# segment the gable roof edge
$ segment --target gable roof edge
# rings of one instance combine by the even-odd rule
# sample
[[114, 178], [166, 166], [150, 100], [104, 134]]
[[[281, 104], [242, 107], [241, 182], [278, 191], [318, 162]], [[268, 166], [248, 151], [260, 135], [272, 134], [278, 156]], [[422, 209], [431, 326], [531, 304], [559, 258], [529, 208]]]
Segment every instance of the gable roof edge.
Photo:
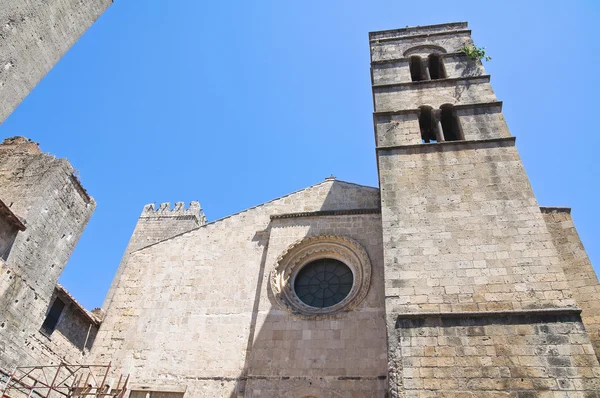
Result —
[[379, 188], [333, 179], [325, 179], [325, 180], [301, 189], [278, 197], [270, 200], [234, 213], [204, 224], [192, 229], [148, 245], [131, 252], [130, 255], [144, 250], [150, 247], [195, 231], [202, 228], [218, 223], [230, 218], [255, 209], [267, 205], [276, 201], [282, 199], [309, 189], [311, 189], [328, 182], [337, 183], [341, 183], [368, 189], [379, 191]]

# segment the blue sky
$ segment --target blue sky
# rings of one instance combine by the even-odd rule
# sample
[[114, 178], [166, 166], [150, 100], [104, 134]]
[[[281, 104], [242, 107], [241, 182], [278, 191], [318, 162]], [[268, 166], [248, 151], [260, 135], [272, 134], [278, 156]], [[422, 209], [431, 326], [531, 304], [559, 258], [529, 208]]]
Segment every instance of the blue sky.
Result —
[[220, 2], [145, 0], [117, 0], [0, 127], [0, 136], [25, 135], [40, 143], [42, 150], [70, 160], [99, 205], [60, 280], [87, 308], [100, 306], [144, 204], [200, 200], [210, 221], [324, 180], [330, 173], [343, 180], [377, 186], [369, 70], [368, 31], [456, 21], [468, 21], [476, 43], [486, 47], [493, 60], [485, 65], [499, 100], [504, 101], [504, 113], [541, 206], [572, 206], [576, 225], [597, 271], [600, 264], [600, 213], [598, 209], [600, 131], [598, 127], [600, 46], [595, 28], [600, 16], [600, 2], [512, 1], [481, 2], [429, 1], [224, 1]]

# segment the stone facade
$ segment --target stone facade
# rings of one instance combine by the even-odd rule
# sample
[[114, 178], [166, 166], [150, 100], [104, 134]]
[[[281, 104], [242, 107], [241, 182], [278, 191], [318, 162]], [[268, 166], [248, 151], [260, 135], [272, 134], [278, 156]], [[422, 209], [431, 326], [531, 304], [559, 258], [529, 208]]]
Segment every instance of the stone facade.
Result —
[[112, 0], [11, 0], [0, 2], [0, 122], [4, 121], [37, 84], [79, 38], [110, 5]]
[[[0, 147], [0, 365], [2, 369], [27, 363], [50, 364], [60, 361], [112, 364], [116, 373], [131, 374], [129, 398], [238, 397], [296, 397], [300, 398], [419, 397], [600, 397], [600, 286], [566, 208], [539, 208], [498, 101], [481, 62], [468, 59], [459, 48], [473, 44], [465, 22], [370, 33], [375, 133], [380, 189], [331, 179], [216, 221], [208, 222], [198, 202], [144, 207], [103, 306], [106, 316], [88, 312], [56, 281], [96, 204], [79, 183], [68, 161], [43, 154], [36, 145], [21, 137], [6, 140]], [[335, 302], [325, 305], [325, 293], [346, 285], [347, 289]], [[313, 271], [309, 284], [300, 285], [302, 271]], [[56, 318], [55, 303], [62, 309]]]
[[[125, 373], [133, 373], [137, 385], [154, 385], [158, 379], [165, 386], [186, 386], [189, 396], [219, 396], [276, 397], [294, 394], [305, 396], [318, 389], [332, 396], [342, 389], [353, 396], [384, 395], [386, 373], [385, 326], [383, 307], [383, 273], [378, 190], [328, 179], [322, 183], [137, 250], [130, 253], [92, 351], [95, 362], [106, 362], [109, 358]], [[282, 254], [308, 237], [325, 237], [342, 236], [356, 241], [367, 253], [372, 267], [367, 295], [350, 311], [313, 317], [299, 317], [278, 303], [270, 281]]]
[[[596, 303], [573, 294], [577, 291], [597, 293], [598, 281], [583, 257], [576, 235], [568, 224], [555, 227], [541, 212], [496, 98], [481, 64], [460, 53], [461, 46], [473, 44], [465, 23], [457, 23], [370, 33], [375, 113], [374, 117], [380, 180], [385, 283], [385, 306], [388, 332], [389, 390], [392, 397], [465, 396], [595, 396], [600, 389], [600, 369], [591, 341], [579, 314], [583, 307], [589, 314], [589, 323], [595, 326]], [[446, 75], [431, 80], [427, 71], [438, 58], [444, 64]], [[582, 258], [581, 262], [573, 265], [572, 258]], [[572, 267], [580, 269], [585, 275], [579, 275]], [[549, 232], [547, 222], [556, 230]]]

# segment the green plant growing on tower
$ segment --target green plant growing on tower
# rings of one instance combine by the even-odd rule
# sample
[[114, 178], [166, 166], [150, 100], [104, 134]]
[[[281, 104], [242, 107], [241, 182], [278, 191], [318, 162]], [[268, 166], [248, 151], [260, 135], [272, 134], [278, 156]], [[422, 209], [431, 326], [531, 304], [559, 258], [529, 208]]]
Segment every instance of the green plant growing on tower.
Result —
[[468, 56], [472, 60], [480, 60], [484, 59], [486, 61], [491, 61], [492, 57], [486, 54], [485, 47], [478, 47], [474, 45], [463, 45], [458, 51]]

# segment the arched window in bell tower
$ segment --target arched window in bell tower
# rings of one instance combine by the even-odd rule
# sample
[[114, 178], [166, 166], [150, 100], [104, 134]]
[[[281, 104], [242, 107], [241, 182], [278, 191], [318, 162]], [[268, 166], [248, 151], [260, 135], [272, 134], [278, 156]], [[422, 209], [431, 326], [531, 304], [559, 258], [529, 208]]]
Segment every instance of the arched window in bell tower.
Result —
[[440, 54], [429, 54], [428, 59], [429, 73], [432, 80], [446, 78], [446, 74], [442, 59]]
[[445, 104], [440, 107], [441, 111], [440, 116], [440, 120], [443, 132], [443, 136], [445, 141], [451, 141], [464, 140], [464, 137], [456, 111], [452, 104]]
[[420, 56], [411, 56], [409, 59], [409, 63], [411, 78], [413, 82], [425, 80], [424, 66], [422, 60]]
[[438, 122], [434, 114], [433, 109], [429, 106], [422, 106], [418, 109], [420, 109], [419, 119], [419, 123], [422, 141], [424, 143], [429, 143], [441, 141], [440, 139], [441, 137], [438, 125]]

